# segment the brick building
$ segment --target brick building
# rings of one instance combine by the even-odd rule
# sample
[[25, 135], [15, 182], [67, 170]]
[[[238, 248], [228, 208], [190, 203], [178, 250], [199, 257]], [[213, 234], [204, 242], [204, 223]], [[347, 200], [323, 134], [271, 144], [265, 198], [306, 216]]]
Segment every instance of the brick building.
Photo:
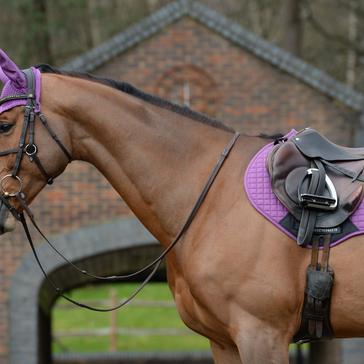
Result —
[[[337, 142], [352, 146], [361, 131], [360, 122], [364, 95], [347, 88], [324, 73], [258, 37], [195, 1], [179, 0], [168, 5], [114, 38], [65, 65], [65, 69], [89, 72], [118, 80], [125, 80], [146, 91], [189, 106], [214, 117], [248, 134], [285, 132], [292, 128], [315, 127]], [[32, 206], [39, 223], [65, 254], [98, 274], [118, 274], [131, 271], [138, 265], [149, 260], [156, 252], [155, 240], [137, 223], [126, 205], [94, 167], [75, 161], [55, 183], [41, 194]], [[50, 315], [54, 294], [44, 282], [19, 228], [14, 232], [0, 238], [0, 363], [22, 364], [48, 363], [50, 356]], [[67, 288], [85, 284], [87, 280], [74, 274], [43, 245], [39, 243], [38, 248], [47, 270]]]

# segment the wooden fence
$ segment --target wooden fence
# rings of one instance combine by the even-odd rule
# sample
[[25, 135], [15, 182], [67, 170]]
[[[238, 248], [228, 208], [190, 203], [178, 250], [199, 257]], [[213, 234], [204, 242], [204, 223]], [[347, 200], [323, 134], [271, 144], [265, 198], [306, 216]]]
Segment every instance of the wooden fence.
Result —
[[[117, 318], [117, 310], [109, 312], [109, 326], [100, 328], [88, 329], [79, 328], [79, 329], [58, 330], [53, 333], [52, 337], [56, 340], [66, 337], [109, 337], [109, 352], [116, 352], [117, 350], [118, 335], [137, 336], [199, 336], [191, 330], [187, 328], [136, 328], [130, 327], [128, 328], [118, 327]], [[128, 304], [128, 307], [168, 308], [175, 308], [175, 303], [171, 300], [141, 300], [135, 299]], [[105, 300], [88, 300], [83, 303], [90, 305], [99, 306], [114, 307], [120, 302], [115, 289], [111, 289], [109, 292], [109, 298]], [[57, 305], [57, 308], [73, 310], [78, 308], [68, 301]]]
[[[108, 353], [116, 353], [118, 340], [119, 335], [128, 336], [199, 336], [188, 328], [136, 328], [130, 327], [126, 328], [118, 326], [117, 317], [117, 311], [111, 311], [109, 314], [109, 326], [100, 328], [88, 329], [79, 328], [79, 329], [58, 330], [53, 333], [53, 339], [61, 339], [67, 337], [109, 337], [109, 344]], [[135, 299], [128, 304], [128, 307], [166, 308], [175, 308], [175, 303], [171, 300], [141, 300]], [[308, 348], [302, 352], [300, 346], [292, 346], [290, 352], [290, 363], [299, 364], [303, 364], [324, 363], [319, 361], [308, 359]], [[115, 289], [110, 289], [109, 294], [109, 298], [104, 300], [88, 300], [84, 302], [87, 304], [97, 306], [101, 306], [114, 307], [120, 302]], [[69, 302], [67, 302], [57, 305], [57, 308], [73, 310], [78, 308]], [[206, 358], [205, 360], [210, 363]]]

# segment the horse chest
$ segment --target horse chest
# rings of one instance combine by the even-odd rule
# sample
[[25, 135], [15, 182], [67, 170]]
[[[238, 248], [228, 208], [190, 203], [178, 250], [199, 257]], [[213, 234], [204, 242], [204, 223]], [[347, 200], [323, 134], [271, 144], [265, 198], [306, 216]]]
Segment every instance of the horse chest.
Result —
[[203, 288], [203, 284], [197, 284], [200, 288], [196, 290], [196, 282], [193, 284], [181, 276], [174, 280], [174, 285], [172, 288], [174, 295], [176, 306], [180, 316], [184, 323], [192, 330], [207, 337], [211, 340], [223, 343], [231, 340], [221, 319], [215, 310], [219, 307], [215, 305], [213, 301], [209, 302], [206, 301], [207, 295]]

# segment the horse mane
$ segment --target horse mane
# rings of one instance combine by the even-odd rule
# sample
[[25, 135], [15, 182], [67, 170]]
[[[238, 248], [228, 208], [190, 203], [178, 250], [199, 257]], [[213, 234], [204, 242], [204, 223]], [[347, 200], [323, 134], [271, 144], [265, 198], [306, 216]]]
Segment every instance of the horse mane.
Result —
[[149, 94], [128, 83], [100, 77], [85, 73], [70, 71], [65, 71], [58, 69], [46, 64], [40, 64], [35, 67], [40, 70], [41, 73], [50, 73], [80, 78], [91, 81], [101, 83], [108, 86], [143, 100], [149, 103], [174, 112], [191, 119], [229, 132], [234, 132], [234, 129], [213, 118], [192, 110], [188, 107], [179, 105], [154, 95]]

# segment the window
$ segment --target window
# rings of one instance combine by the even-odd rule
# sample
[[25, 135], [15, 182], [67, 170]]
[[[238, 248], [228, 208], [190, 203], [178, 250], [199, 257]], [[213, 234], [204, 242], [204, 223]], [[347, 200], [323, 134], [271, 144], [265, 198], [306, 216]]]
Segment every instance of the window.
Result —
[[158, 82], [156, 88], [156, 94], [175, 103], [189, 107], [194, 110], [204, 113], [210, 116], [215, 116], [218, 109], [219, 100], [220, 98], [216, 83], [210, 75], [200, 68], [192, 65], [184, 65], [180, 66], [174, 67], [164, 73]]

